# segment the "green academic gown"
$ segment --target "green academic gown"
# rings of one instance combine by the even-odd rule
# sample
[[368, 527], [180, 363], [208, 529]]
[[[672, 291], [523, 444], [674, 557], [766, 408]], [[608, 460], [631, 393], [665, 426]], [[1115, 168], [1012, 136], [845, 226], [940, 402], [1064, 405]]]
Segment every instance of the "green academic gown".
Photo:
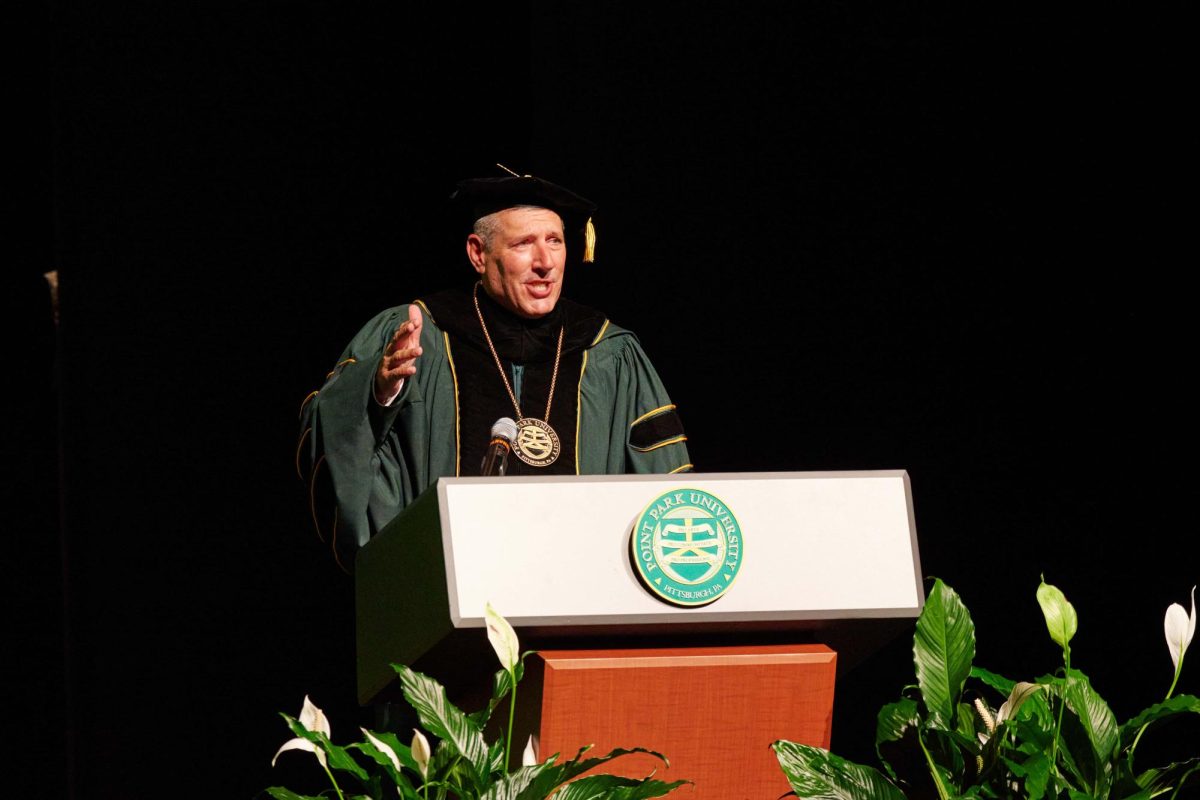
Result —
[[[303, 406], [297, 469], [307, 482], [314, 523], [344, 569], [352, 568], [353, 553], [441, 476], [477, 476], [492, 423], [501, 416], [517, 417], [491, 351], [486, 345], [469, 292], [445, 292], [417, 301], [424, 319], [417, 370], [390, 406], [379, 406], [373, 395], [374, 378], [383, 352], [397, 326], [409, 317], [409, 305], [388, 308], [366, 324], [349, 344], [319, 390], [309, 395]], [[537, 469], [510, 458], [509, 475], [671, 473], [692, 470], [679, 414], [634, 333], [610, 323], [601, 313], [563, 298], [550, 317], [534, 322], [514, 318], [481, 293], [481, 306], [496, 350], [525, 416], [544, 417], [546, 399], [553, 385], [550, 421], [563, 443], [562, 454], [552, 467]], [[556, 373], [553, 368], [559, 330], [565, 333]]]

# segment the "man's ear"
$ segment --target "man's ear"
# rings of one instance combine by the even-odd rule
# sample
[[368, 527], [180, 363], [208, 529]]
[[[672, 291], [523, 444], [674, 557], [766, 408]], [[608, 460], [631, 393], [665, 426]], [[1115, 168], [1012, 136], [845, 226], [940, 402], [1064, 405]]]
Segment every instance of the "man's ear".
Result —
[[466, 238], [466, 251], [468, 259], [479, 274], [485, 273], [485, 256], [486, 248], [482, 239], [479, 235], [472, 233]]

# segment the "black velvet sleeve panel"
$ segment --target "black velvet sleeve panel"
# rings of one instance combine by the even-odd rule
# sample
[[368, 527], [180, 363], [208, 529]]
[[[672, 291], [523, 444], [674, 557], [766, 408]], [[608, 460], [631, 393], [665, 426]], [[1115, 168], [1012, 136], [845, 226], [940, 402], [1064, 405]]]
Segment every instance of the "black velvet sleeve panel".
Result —
[[643, 417], [633, 423], [629, 436], [629, 443], [633, 448], [645, 451], [673, 440], [677, 440], [684, 436], [683, 426], [675, 406], [671, 405]]

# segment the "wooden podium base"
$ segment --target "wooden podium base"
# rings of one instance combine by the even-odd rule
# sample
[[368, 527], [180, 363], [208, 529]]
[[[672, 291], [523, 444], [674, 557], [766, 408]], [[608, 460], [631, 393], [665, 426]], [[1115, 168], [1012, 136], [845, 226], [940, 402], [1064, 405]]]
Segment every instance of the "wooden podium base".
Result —
[[791, 790], [769, 745], [779, 738], [829, 748], [837, 654], [824, 645], [796, 645], [610, 650], [549, 650], [538, 653], [543, 666], [538, 753], [542, 759], [559, 752], [562, 759], [573, 757], [581, 746], [594, 744], [593, 755], [602, 755], [617, 747], [644, 747], [667, 755], [671, 766], [667, 770], [654, 758], [640, 754], [625, 756], [604, 767], [603, 771], [640, 778], [657, 769], [659, 780], [690, 780], [695, 785], [678, 790], [689, 800], [775, 799]]

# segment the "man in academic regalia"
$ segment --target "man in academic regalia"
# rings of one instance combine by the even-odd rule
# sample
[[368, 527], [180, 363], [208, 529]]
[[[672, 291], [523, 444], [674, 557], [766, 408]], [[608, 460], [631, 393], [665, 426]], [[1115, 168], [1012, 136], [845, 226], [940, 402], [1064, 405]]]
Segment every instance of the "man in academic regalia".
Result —
[[[479, 475], [494, 423], [506, 416], [517, 422], [507, 475], [662, 473], [690, 471], [686, 439], [676, 410], [634, 334], [610, 323], [602, 313], [561, 297], [570, 237], [585, 234], [584, 260], [590, 262], [594, 245], [593, 203], [552, 183], [528, 175], [462, 181], [452, 196], [453, 207], [471, 227], [465, 253], [480, 278], [471, 291], [444, 291], [380, 313], [355, 336], [320, 390], [305, 400], [299, 458], [307, 457], [314, 520], [322, 533], [329, 533], [338, 563], [349, 570], [353, 553], [440, 476]], [[320, 497], [331, 492], [337, 509], [319, 511]]]

